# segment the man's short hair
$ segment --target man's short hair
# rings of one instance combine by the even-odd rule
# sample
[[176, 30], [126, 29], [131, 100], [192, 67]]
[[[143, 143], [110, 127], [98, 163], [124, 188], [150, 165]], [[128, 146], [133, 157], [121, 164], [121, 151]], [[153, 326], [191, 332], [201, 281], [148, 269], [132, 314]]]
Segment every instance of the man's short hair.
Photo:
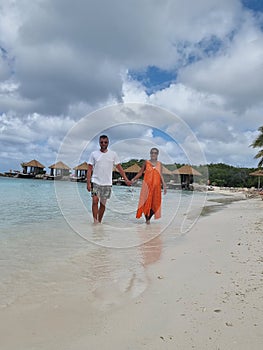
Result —
[[106, 135], [101, 135], [99, 139], [103, 139], [107, 138], [108, 140], [108, 136]]

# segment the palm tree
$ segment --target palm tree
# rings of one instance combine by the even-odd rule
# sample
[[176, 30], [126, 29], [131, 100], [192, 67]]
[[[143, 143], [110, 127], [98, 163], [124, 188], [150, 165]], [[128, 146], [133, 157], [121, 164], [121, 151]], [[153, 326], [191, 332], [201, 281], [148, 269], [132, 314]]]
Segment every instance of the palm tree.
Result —
[[261, 148], [257, 154], [256, 154], [254, 158], [257, 159], [261, 158], [258, 164], [258, 167], [261, 167], [263, 164], [263, 126], [260, 126], [258, 130], [260, 133], [258, 137], [256, 139], [251, 145], [253, 148], [257, 148], [261, 147], [262, 149]]

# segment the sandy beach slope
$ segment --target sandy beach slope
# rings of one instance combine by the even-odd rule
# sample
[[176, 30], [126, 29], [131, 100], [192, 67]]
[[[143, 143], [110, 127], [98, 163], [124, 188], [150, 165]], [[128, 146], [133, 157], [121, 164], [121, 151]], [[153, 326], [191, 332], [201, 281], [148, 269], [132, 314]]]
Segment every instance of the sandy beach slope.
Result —
[[[148, 265], [147, 270], [149, 285], [136, 295], [124, 297], [120, 303], [101, 307], [102, 303], [86, 295], [85, 278], [75, 286], [65, 283], [60, 293], [53, 293], [47, 288], [41, 299], [35, 295], [19, 299], [14, 303], [0, 310], [0, 329], [1, 349], [8, 350], [58, 350], [115, 349], [113, 350], [140, 349], [149, 350], [172, 349], [258, 350], [262, 349], [263, 333], [263, 202], [257, 198], [235, 202], [212, 214], [201, 217], [188, 233], [173, 241], [173, 231], [169, 232], [170, 244], [162, 251], [162, 257], [158, 262]], [[100, 292], [106, 299], [110, 297], [105, 289]]]

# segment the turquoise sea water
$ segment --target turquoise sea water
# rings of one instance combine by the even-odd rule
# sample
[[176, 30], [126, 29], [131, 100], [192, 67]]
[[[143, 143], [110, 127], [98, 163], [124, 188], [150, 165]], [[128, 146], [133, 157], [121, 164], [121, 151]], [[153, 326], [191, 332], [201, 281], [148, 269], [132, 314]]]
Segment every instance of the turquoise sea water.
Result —
[[1, 177], [0, 180], [0, 205], [1, 209], [0, 218], [0, 228], [4, 230], [16, 225], [23, 225], [33, 223], [39, 223], [54, 219], [60, 214], [60, 212], [56, 201], [53, 182], [48, 181], [34, 180], [30, 179], [8, 178]]
[[[18, 229], [23, 231], [24, 226], [37, 224], [41, 227], [49, 225], [56, 222], [59, 223], [66, 221], [70, 224], [71, 218], [81, 218], [88, 224], [92, 224], [90, 194], [86, 191], [86, 187], [85, 183], [74, 183], [66, 181], [55, 182], [46, 180], [24, 179], [0, 177], [0, 234], [7, 233], [11, 230]], [[113, 186], [112, 195], [107, 204], [107, 210], [104, 218], [108, 223], [113, 221], [118, 227], [118, 222], [123, 222], [125, 227], [127, 226], [127, 221], [133, 224], [139, 221], [135, 219], [135, 213], [138, 201], [140, 188], [116, 186]], [[173, 206], [173, 214], [181, 206], [192, 209], [197, 205], [203, 205], [205, 198], [205, 194], [196, 194], [194, 199], [191, 193], [168, 190], [167, 196], [163, 196], [163, 216], [165, 216], [165, 207]]]
[[133, 281], [133, 294], [136, 295], [145, 289], [148, 281], [145, 272], [145, 266], [161, 258], [163, 251], [168, 244], [176, 244], [176, 240], [197, 220], [206, 200], [206, 195], [202, 193], [189, 193], [169, 190], [162, 202], [162, 218], [158, 220], [152, 220], [152, 225], [145, 225], [143, 218], [139, 220], [135, 218], [140, 188], [113, 186], [112, 198], [108, 201], [104, 220], [102, 225], [92, 225], [91, 200], [85, 183], [55, 182], [44, 180], [9, 178], [0, 177], [0, 277], [0, 306], [5, 307], [29, 295], [34, 299], [45, 295], [47, 289], [64, 291], [65, 284], [75, 285], [84, 279], [87, 283], [85, 287], [92, 295], [106, 286], [111, 289], [113, 276], [116, 284], [115, 289], [120, 291], [123, 285]]

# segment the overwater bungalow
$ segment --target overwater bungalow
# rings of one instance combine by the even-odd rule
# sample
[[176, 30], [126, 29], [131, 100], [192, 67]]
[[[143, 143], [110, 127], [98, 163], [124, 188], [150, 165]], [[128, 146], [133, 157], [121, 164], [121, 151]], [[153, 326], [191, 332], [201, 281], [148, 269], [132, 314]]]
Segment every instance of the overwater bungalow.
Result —
[[75, 171], [75, 172], [74, 176], [71, 177], [71, 181], [81, 181], [85, 182], [87, 178], [88, 164], [86, 161], [73, 168]]
[[112, 172], [112, 181], [113, 185], [125, 185], [125, 182], [123, 178], [121, 177], [119, 172], [117, 168], [116, 167], [115, 165]]
[[21, 164], [24, 171], [17, 173], [17, 177], [28, 178], [33, 178], [37, 175], [46, 173], [45, 172], [44, 170], [45, 166], [38, 161], [34, 159], [29, 162], [23, 163]]
[[178, 176], [180, 176], [181, 188], [189, 190], [193, 188], [194, 176], [201, 176], [201, 173], [200, 173], [189, 165], [185, 165], [180, 168], [173, 171], [171, 172], [174, 174]]
[[[141, 169], [141, 167], [136, 163], [134, 163], [134, 164], [124, 170], [126, 174], [128, 179], [130, 180], [135, 176], [138, 174]], [[117, 178], [117, 177], [119, 173], [115, 166], [113, 173], [113, 182], [119, 184], [125, 183], [123, 179]], [[172, 170], [171, 172], [168, 168], [167, 168], [163, 166], [163, 174], [166, 182], [167, 181], [173, 176]], [[139, 184], [141, 183], [139, 182], [138, 182]]]
[[71, 168], [67, 165], [61, 161], [59, 161], [54, 164], [48, 167], [52, 170], [50, 170], [50, 175], [47, 176], [47, 179], [57, 179], [55, 180], [63, 179], [63, 177], [69, 177], [70, 173], [69, 173]]
[[[124, 170], [128, 179], [130, 180], [141, 170], [140, 166], [136, 163], [131, 166], [125, 169]], [[120, 176], [120, 174], [117, 168], [115, 167], [114, 166], [113, 173], [113, 184], [120, 185], [125, 185], [125, 181]]]
[[162, 166], [162, 172], [165, 182], [169, 182], [173, 177], [173, 172], [167, 168], [163, 165]]
[[136, 173], [137, 175], [141, 169], [141, 167], [136, 163], [133, 164], [133, 165], [124, 170], [126, 174], [128, 179], [131, 180], [135, 175], [136, 177]]

